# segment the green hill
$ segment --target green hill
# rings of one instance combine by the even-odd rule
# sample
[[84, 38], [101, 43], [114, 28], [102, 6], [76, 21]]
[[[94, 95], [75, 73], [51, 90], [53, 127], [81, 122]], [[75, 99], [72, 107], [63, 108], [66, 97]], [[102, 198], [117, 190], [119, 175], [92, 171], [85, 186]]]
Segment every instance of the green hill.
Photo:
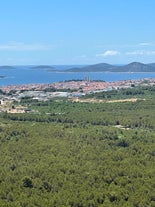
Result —
[[64, 71], [69, 72], [155, 72], [155, 64], [145, 64], [137, 62], [132, 62], [132, 63], [125, 65], [120, 66], [112, 65], [105, 63], [96, 64], [87, 66], [80, 68], [72, 68]]

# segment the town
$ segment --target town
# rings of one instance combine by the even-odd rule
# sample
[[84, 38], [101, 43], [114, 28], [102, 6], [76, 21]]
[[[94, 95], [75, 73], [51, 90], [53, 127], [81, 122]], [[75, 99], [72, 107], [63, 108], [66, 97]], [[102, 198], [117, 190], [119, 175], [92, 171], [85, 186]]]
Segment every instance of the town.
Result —
[[0, 87], [0, 111], [2, 112], [15, 113], [23, 113], [28, 112], [27, 108], [22, 106], [14, 107], [12, 107], [12, 102], [16, 101], [20, 103], [21, 99], [28, 97], [40, 101], [46, 101], [54, 98], [61, 97], [69, 98], [74, 100], [74, 99], [79, 97], [84, 96], [87, 94], [95, 93], [104, 91], [117, 90], [121, 89], [122, 88], [131, 88], [140, 85], [147, 86], [151, 86], [155, 85], [155, 78], [151, 78], [135, 80], [125, 80], [113, 82], [107, 82], [96, 80], [92, 80], [88, 79], [82, 80], [71, 80], [62, 82], [58, 82], [47, 84], [35, 84], [17, 85], [13, 85]]

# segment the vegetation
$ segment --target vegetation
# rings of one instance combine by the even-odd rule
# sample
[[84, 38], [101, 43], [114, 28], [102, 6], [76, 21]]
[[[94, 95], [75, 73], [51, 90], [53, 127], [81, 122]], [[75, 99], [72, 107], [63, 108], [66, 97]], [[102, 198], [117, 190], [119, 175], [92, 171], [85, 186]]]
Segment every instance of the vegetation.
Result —
[[88, 98], [105, 99], [110, 99], [108, 100], [117, 99], [134, 98], [141, 98], [150, 99], [155, 98], [155, 86], [146, 86], [140, 85], [136, 87], [134, 86], [136, 85], [131, 85], [131, 88], [124, 89], [124, 88], [117, 90], [112, 90], [104, 92], [100, 92], [91, 94], [89, 94], [83, 97], [84, 99]]
[[155, 70], [155, 64], [145, 64], [138, 62], [133, 62], [126, 65], [119, 66], [107, 64], [108, 63], [101, 63], [93, 65], [84, 66], [79, 68], [77, 67], [75, 67], [65, 70], [67, 72], [154, 72]]
[[135, 96], [141, 98], [136, 102], [102, 103], [79, 103], [72, 102], [66, 99], [57, 99], [45, 102], [41, 102], [28, 98], [22, 99], [22, 105], [27, 106], [35, 111], [34, 113], [16, 114], [0, 113], [0, 164], [0, 206], [5, 207], [110, 207], [114, 206], [119, 207], [151, 207], [155, 206], [155, 121], [154, 117], [155, 113], [155, 92], [154, 87], [146, 87], [139, 88], [133, 87], [132, 94], [128, 95], [128, 93], [131, 89], [123, 89], [117, 92], [109, 92], [93, 95], [100, 97], [110, 95], [112, 100], [119, 97], [127, 98], [130, 96]]

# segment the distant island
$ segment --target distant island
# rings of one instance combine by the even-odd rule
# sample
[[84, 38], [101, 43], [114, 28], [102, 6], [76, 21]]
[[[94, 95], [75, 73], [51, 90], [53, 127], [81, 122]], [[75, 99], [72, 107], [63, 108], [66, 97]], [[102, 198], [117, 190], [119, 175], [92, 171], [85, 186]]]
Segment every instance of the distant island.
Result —
[[[137, 62], [131, 62], [131, 63], [123, 65], [114, 65], [106, 63], [101, 63], [89, 65], [74, 65], [76, 66], [66, 65], [64, 70], [61, 65], [46, 65], [30, 66], [26, 66], [30, 68], [30, 69], [34, 69], [45, 70], [49, 72], [119, 72], [136, 73], [141, 72], [139, 73], [146, 72], [155, 72], [155, 63], [143, 64], [145, 63]], [[10, 66], [0, 66], [0, 69], [16, 69], [16, 67]], [[64, 68], [64, 65], [63, 66]]]
[[106, 63], [102, 63], [91, 65], [86, 66], [81, 68], [72, 68], [64, 71], [69, 72], [155, 72], [155, 63], [145, 64], [138, 62], [132, 62], [132, 63], [125, 65], [120, 66], [112, 65]]
[[15, 69], [15, 67], [11, 66], [3, 65], [5, 66], [0, 66], [0, 69]]
[[0, 79], [5, 78], [7, 76], [0, 75]]
[[51, 71], [57, 71], [53, 66], [45, 65], [41, 65], [37, 66], [31, 67], [31, 69], [41, 69]]
[[119, 66], [117, 65], [113, 65], [106, 63], [100, 63], [91, 65], [79, 66], [75, 66], [71, 67], [71, 66], [67, 69], [64, 70], [60, 69], [59, 69], [58, 65], [57, 67], [48, 65], [41, 65], [32, 67], [32, 69], [44, 69], [50, 72], [155, 72], [155, 63], [144, 64], [144, 63], [137, 62], [133, 62], [128, 64]]

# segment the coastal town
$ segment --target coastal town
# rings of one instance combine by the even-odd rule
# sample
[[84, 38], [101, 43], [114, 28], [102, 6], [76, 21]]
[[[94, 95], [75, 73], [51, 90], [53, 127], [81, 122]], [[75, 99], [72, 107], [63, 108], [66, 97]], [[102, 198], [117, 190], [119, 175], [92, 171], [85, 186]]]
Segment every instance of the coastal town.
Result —
[[60, 97], [64, 97], [73, 100], [85, 95], [104, 91], [117, 90], [124, 88], [131, 88], [140, 85], [147, 86], [151, 86], [155, 85], [155, 78], [148, 78], [136, 80], [125, 80], [113, 82], [107, 82], [95, 80], [89, 80], [89, 78], [88, 78], [84, 80], [71, 80], [62, 82], [58, 82], [46, 84], [35, 84], [17, 85], [13, 85], [0, 87], [0, 111], [2, 112], [15, 113], [23, 113], [28, 112], [27, 108], [19, 105], [18, 107], [12, 107], [12, 103], [15, 101], [20, 103], [21, 99], [28, 97], [40, 101], [46, 101], [55, 98]]

